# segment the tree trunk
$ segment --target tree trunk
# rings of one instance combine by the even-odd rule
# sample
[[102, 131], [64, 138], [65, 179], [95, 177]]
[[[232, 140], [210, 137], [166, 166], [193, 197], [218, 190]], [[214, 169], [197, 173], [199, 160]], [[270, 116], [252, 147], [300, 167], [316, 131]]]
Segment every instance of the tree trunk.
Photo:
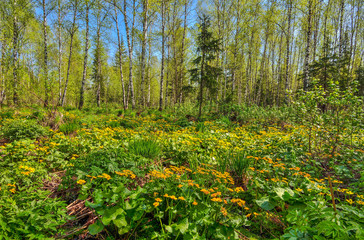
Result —
[[114, 0], [115, 21], [117, 31], [118, 39], [118, 52], [119, 66], [120, 76], [122, 87], [123, 106], [124, 110], [127, 108], [126, 103], [125, 87], [124, 80], [122, 65], [122, 44], [120, 33], [118, 21], [118, 15], [116, 5], [116, 1]]
[[305, 51], [304, 68], [304, 78], [303, 87], [304, 91], [307, 91], [308, 90], [309, 72], [309, 62], [310, 50], [311, 34], [311, 30], [312, 12], [312, 4], [313, 4], [312, 0], [309, 0], [308, 3], [308, 12], [307, 21], [308, 27], [307, 25], [306, 47]]
[[173, 5], [172, 20], [172, 32], [173, 30], [172, 36], [172, 40], [173, 44], [172, 48], [173, 56], [173, 66], [174, 71], [171, 83], [171, 87], [172, 87], [171, 91], [172, 95], [170, 98], [170, 102], [174, 104], [176, 103], [176, 100], [178, 88], [178, 82], [177, 69], [178, 71], [177, 64], [177, 52], [176, 48], [177, 42], [176, 43], [177, 39], [176, 19], [177, 1], [174, 1]]
[[[13, 21], [13, 103], [14, 105], [18, 105], [18, 89], [17, 91], [18, 83], [18, 52], [19, 42], [18, 44], [19, 36], [19, 32], [17, 16], [14, 16]], [[16, 4], [16, 0], [14, 2], [15, 6]]]
[[276, 105], [279, 106], [280, 104], [280, 88], [282, 76], [282, 65], [281, 61], [282, 57], [282, 53], [283, 37], [283, 33], [281, 33], [279, 45], [279, 51], [277, 65], [277, 80], [276, 97]]
[[147, 72], [148, 91], [147, 96], [147, 107], [150, 107], [151, 105], [151, 50], [152, 46], [151, 42], [151, 38], [149, 38], [148, 43], [148, 51]]
[[161, 6], [161, 10], [162, 32], [162, 47], [161, 52], [162, 50], [161, 63], [161, 70], [160, 85], [160, 89], [159, 106], [159, 111], [162, 111], [163, 107], [163, 93], [164, 75], [164, 69], [165, 51], [165, 0], [162, 0]]
[[[4, 40], [2, 40], [1, 45], [1, 55], [0, 72], [1, 76], [0, 91], [0, 108], [1, 108], [3, 104], [6, 97], [5, 92], [6, 87], [5, 76], [4, 66], [5, 60], [4, 55], [5, 57], [5, 40]], [[4, 38], [5, 39], [5, 33], [4, 35], [3, 34]]]
[[341, 57], [343, 53], [343, 47], [344, 37], [343, 22], [345, 7], [344, 9], [345, 4], [345, 0], [341, 0], [340, 5], [340, 12], [339, 29], [339, 35], [340, 33], [339, 40], [339, 57]]
[[88, 53], [89, 47], [89, 9], [90, 7], [88, 1], [86, 0], [86, 16], [85, 20], [86, 24], [86, 28], [85, 45], [85, 51], [83, 69], [83, 74], [80, 93], [79, 109], [82, 109], [84, 104], [84, 97], [85, 85], [87, 74]]
[[126, 109], [128, 109], [129, 96], [129, 92], [131, 97], [132, 105], [132, 109], [135, 109], [135, 99], [134, 95], [133, 76], [133, 56], [132, 58], [133, 52], [133, 36], [133, 32], [132, 32], [134, 28], [135, 10], [135, 0], [133, 0], [133, 18], [132, 27], [131, 31], [130, 31], [127, 18], [128, 18], [127, 11], [127, 7], [126, 0], [124, 0], [124, 13], [123, 11], [124, 16], [125, 28], [127, 39], [128, 47], [129, 67], [129, 84], [128, 95], [126, 103]]
[[141, 63], [141, 100], [143, 108], [145, 107], [145, 95], [144, 91], [145, 79], [145, 70], [146, 52], [147, 36], [148, 30], [147, 32], [148, 26], [147, 18], [148, 12], [148, 8], [149, 0], [143, 0], [143, 31], [142, 44]]
[[47, 17], [46, 9], [45, 0], [42, 0], [43, 16], [43, 25], [44, 43], [44, 72], [45, 94], [44, 107], [47, 107], [48, 105], [50, 91], [49, 87], [50, 85], [48, 75], [48, 55], [47, 38], [47, 34], [46, 15]]
[[[352, 50], [350, 50], [352, 57], [350, 67], [351, 65], [351, 68], [350, 73], [353, 74], [354, 68], [355, 59], [356, 55], [356, 50], [358, 42], [358, 32], [361, 32], [359, 31], [360, 21], [361, 17], [362, 1], [358, 1], [357, 12], [357, 17], [354, 29], [353, 31], [355, 31], [355, 35], [354, 39], [356, 40], [350, 42], [352, 43], [350, 49]], [[354, 35], [354, 33], [352, 34], [353, 35]], [[353, 38], [353, 36], [351, 37]]]
[[185, 43], [187, 24], [187, 12], [188, 0], [185, 0], [184, 13], [184, 25], [182, 39], [181, 54], [180, 71], [179, 71], [180, 87], [179, 102], [181, 105], [183, 97], [183, 93], [182, 88], [183, 90], [184, 69], [184, 61]]
[[201, 118], [202, 110], [203, 96], [204, 80], [204, 72], [205, 56], [205, 52], [202, 52], [201, 68], [200, 77], [200, 81], [199, 98], [199, 113], [198, 117], [199, 119]]
[[69, 52], [68, 63], [66, 79], [65, 86], [62, 98], [61, 104], [62, 108], [64, 105], [67, 92], [68, 85], [70, 72], [71, 62], [72, 57], [73, 41], [74, 36], [76, 29], [76, 21], [78, 6], [78, 0], [75, 0], [73, 8], [74, 7], [72, 27], [70, 34], [70, 43]]
[[58, 0], [58, 22], [58, 73], [59, 91], [59, 95], [58, 102], [59, 106], [61, 104], [62, 94], [62, 72], [61, 74], [62, 68], [61, 70], [62, 62], [62, 47], [61, 28], [61, 21], [62, 23], [61, 14], [61, 0]]
[[168, 36], [167, 39], [167, 67], [166, 80], [165, 99], [165, 108], [167, 108], [168, 104], [168, 91], [169, 89], [168, 90], [169, 84], [169, 72], [170, 72], [168, 68], [169, 66], [170, 51], [170, 47], [169, 40], [170, 36]]
[[288, 5], [288, 23], [286, 41], [286, 64], [285, 83], [285, 92], [284, 94], [285, 98], [285, 102], [288, 103], [288, 96], [287, 92], [289, 88], [289, 80], [290, 60], [290, 41], [291, 33], [290, 35], [291, 26], [292, 8], [292, 0], [289, 0]]
[[101, 23], [101, 10], [99, 7], [98, 12], [99, 10], [97, 17], [97, 24], [96, 43], [96, 67], [97, 65], [96, 73], [96, 77], [97, 89], [96, 96], [97, 106], [100, 107], [101, 105], [101, 83], [102, 79], [101, 70]]

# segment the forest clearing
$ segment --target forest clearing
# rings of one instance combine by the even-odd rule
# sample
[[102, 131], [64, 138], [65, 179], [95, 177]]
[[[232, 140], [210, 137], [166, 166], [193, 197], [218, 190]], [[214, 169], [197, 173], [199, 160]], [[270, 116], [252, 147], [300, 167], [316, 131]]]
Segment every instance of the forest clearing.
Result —
[[[250, 108], [248, 112], [241, 112], [235, 123], [225, 116], [217, 118], [215, 114], [208, 115], [200, 122], [182, 116], [186, 110], [173, 114], [150, 110], [137, 116], [136, 112], [110, 111], [82, 112], [78, 110], [62, 111], [62, 123], [56, 131], [37, 124], [47, 119], [45, 111], [1, 111], [1, 134], [11, 142], [2, 143], [0, 149], [1, 162], [0, 221], [1, 239], [173, 239], [363, 239], [363, 233], [363, 128], [343, 131], [336, 149], [332, 153], [333, 140], [327, 138], [327, 128], [309, 130], [308, 126], [284, 122], [290, 118], [288, 111], [256, 109]], [[312, 138], [310, 147], [308, 140], [310, 133], [315, 133]]]

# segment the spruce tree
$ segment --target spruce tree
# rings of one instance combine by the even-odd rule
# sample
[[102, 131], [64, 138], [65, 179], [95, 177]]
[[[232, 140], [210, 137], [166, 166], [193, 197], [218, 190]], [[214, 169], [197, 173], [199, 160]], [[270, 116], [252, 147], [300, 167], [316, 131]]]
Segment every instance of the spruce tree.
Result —
[[212, 65], [212, 61], [216, 59], [216, 55], [220, 50], [220, 43], [219, 39], [214, 38], [213, 34], [210, 30], [211, 25], [209, 16], [205, 14], [199, 17], [199, 31], [197, 39], [197, 57], [193, 61], [193, 63], [196, 67], [190, 70], [192, 81], [199, 83], [199, 94], [198, 99], [199, 109], [199, 113], [198, 117], [201, 118], [202, 106], [203, 102], [204, 88], [208, 87], [207, 88], [211, 94], [209, 95], [213, 96], [217, 89], [217, 78], [221, 71], [221, 69]]

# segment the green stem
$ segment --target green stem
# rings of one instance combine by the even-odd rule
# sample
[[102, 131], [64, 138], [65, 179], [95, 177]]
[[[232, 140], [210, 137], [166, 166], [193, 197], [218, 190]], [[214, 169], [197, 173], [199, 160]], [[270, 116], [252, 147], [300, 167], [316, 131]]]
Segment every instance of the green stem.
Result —
[[129, 240], [131, 236], [132, 236], [139, 225], [143, 219], [144, 215], [145, 217], [145, 212], [144, 212], [142, 217], [138, 222], [134, 229], [133, 228], [133, 232], [129, 235], [128, 240]]
[[163, 225], [160, 217], [159, 219], [160, 223], [163, 234], [165, 234]]

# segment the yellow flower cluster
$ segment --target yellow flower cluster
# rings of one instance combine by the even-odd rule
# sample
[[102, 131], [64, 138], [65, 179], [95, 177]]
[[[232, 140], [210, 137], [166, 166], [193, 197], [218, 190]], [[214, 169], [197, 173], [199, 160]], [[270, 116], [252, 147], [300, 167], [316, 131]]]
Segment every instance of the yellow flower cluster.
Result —
[[130, 170], [122, 170], [122, 172], [115, 171], [116, 174], [120, 176], [124, 176], [129, 177], [132, 179], [135, 179], [136, 177], [136, 175]]
[[169, 198], [173, 200], [180, 200], [185, 201], [186, 199], [182, 196], [181, 196], [177, 198], [176, 196], [172, 195], [164, 194], [163, 197]]
[[231, 202], [236, 204], [241, 207], [243, 207], [244, 206], [246, 202], [245, 201], [241, 199], [237, 199], [233, 198], [232, 200], [231, 198]]
[[26, 175], [30, 175], [30, 174], [35, 172], [35, 168], [30, 167], [21, 165], [20, 167], [19, 165], [19, 169], [23, 169], [27, 171], [22, 171], [21, 174]]
[[110, 180], [111, 178], [111, 176], [105, 173], [103, 173], [103, 174], [98, 176], [98, 178], [106, 178], [104, 179]]
[[78, 184], [82, 185], [86, 183], [86, 181], [82, 179], [81, 179], [77, 181], [77, 185]]
[[221, 213], [225, 216], [227, 216], [228, 212], [227, 211], [223, 206], [220, 211], [221, 211]]
[[224, 201], [220, 198], [212, 198], [211, 201], [216, 202], [222, 202]]

